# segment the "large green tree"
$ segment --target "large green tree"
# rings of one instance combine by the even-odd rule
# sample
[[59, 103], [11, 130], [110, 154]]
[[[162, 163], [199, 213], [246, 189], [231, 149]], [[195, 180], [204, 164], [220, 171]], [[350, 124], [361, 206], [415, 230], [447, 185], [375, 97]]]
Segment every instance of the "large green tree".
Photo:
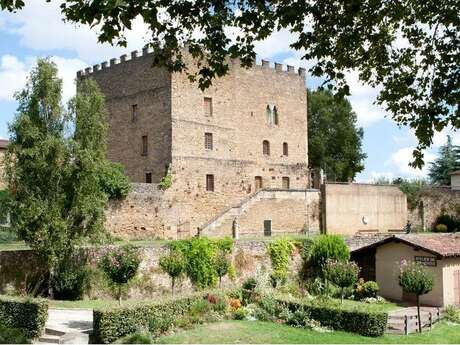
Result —
[[[460, 3], [454, 0], [404, 0], [394, 1], [372, 0], [308, 0], [304, 1], [286, 0], [204, 0], [194, 1], [172, 0], [123, 0], [103, 1], [65, 0], [60, 3], [65, 20], [97, 28], [100, 41], [126, 45], [125, 30], [131, 28], [134, 20], [139, 17], [147, 24], [151, 34], [151, 44], [155, 49], [155, 63], [164, 64], [174, 71], [184, 70], [205, 89], [216, 76], [221, 76], [228, 72], [228, 56], [241, 59], [242, 65], [251, 66], [255, 57], [255, 43], [265, 39], [278, 30], [285, 29], [293, 34], [292, 48], [298, 50], [303, 58], [313, 62], [310, 72], [313, 76], [323, 77], [326, 84], [345, 94], [350, 92], [345, 78], [348, 71], [355, 70], [362, 82], [381, 89], [377, 101], [386, 108], [398, 124], [407, 125], [414, 129], [419, 142], [414, 152], [414, 166], [423, 166], [423, 150], [431, 145], [434, 133], [447, 127], [460, 128], [459, 100], [460, 96], [460, 43], [459, 21]], [[12, 12], [25, 6], [25, 0], [0, 0], [1, 8]], [[181, 48], [185, 43], [190, 54], [197, 58], [195, 69], [185, 65]]]
[[[8, 186], [11, 197], [11, 224], [21, 238], [47, 262], [51, 281], [61, 265], [66, 265], [68, 260], [75, 254], [76, 247], [84, 241], [98, 238], [103, 232], [104, 210], [109, 195], [104, 191], [101, 172], [109, 163], [105, 160], [107, 126], [106, 128], [104, 99], [93, 80], [85, 80], [79, 84], [77, 96], [71, 101], [68, 109], [63, 108], [61, 100], [62, 82], [57, 76], [57, 69], [55, 64], [46, 59], [39, 59], [23, 91], [17, 93], [16, 98], [19, 104], [17, 114], [10, 127], [11, 136], [5, 161]], [[74, 129], [72, 134], [68, 129]]]
[[334, 97], [330, 91], [310, 91], [309, 89], [307, 102], [308, 106], [308, 140], [309, 166], [313, 168], [321, 168], [325, 171], [326, 176], [329, 181], [347, 181], [354, 178], [356, 174], [364, 169], [363, 162], [367, 155], [362, 152], [362, 144], [363, 130], [356, 125], [357, 118], [348, 100], [341, 97]]
[[432, 183], [437, 185], [441, 185], [448, 186], [451, 184], [450, 173], [460, 169], [460, 146], [453, 145], [452, 138], [448, 135], [446, 144], [442, 146], [439, 151], [439, 156], [434, 162], [430, 164], [429, 171], [429, 177]]

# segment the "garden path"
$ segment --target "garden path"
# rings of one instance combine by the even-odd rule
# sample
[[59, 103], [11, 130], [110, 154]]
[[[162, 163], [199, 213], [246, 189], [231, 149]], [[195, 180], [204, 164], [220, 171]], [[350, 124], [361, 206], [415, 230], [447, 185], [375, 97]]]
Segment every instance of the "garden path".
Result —
[[89, 344], [89, 335], [93, 328], [93, 314], [92, 309], [64, 309], [50, 308], [48, 314], [48, 319], [45, 328], [45, 334], [37, 342], [41, 344]]

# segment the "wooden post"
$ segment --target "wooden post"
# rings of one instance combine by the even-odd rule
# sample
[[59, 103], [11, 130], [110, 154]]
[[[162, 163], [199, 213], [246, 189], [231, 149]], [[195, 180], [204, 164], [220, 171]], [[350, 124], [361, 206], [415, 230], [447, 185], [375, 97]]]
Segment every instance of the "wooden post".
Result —
[[408, 317], [406, 314], [404, 317], [404, 329], [405, 335], [408, 335]]

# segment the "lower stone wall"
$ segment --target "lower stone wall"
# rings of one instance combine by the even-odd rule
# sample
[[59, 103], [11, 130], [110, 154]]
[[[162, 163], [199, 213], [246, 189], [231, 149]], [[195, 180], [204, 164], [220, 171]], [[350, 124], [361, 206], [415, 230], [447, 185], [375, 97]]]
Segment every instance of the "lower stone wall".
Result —
[[228, 236], [232, 236], [233, 228], [237, 225], [239, 237], [260, 237], [264, 236], [264, 221], [271, 221], [271, 234], [276, 235], [299, 234], [305, 232], [319, 233], [320, 227], [320, 192], [317, 190], [261, 190], [254, 197], [249, 199], [238, 207], [228, 210], [227, 214], [223, 214], [220, 218], [215, 219], [202, 233], [207, 236], [213, 236], [217, 237]]
[[169, 191], [161, 191], [156, 184], [132, 184], [132, 190], [126, 198], [122, 200], [110, 201], [106, 211], [106, 221], [105, 225], [108, 232], [117, 238], [126, 239], [168, 239], [187, 238], [196, 234], [196, 232], [192, 233], [188, 221], [188, 216], [191, 212], [190, 205], [179, 200]]
[[[170, 293], [170, 281], [169, 276], [163, 273], [159, 266], [159, 258], [167, 252], [167, 247], [158, 245], [141, 248], [143, 258], [139, 274], [130, 286], [126, 296], [132, 298], [151, 298]], [[26, 291], [26, 286], [32, 285], [32, 281], [38, 281], [42, 272], [39, 267], [43, 267], [31, 250], [24, 251], [0, 251], [0, 295], [12, 286], [18, 291]], [[266, 242], [260, 241], [239, 240], [235, 242], [232, 254], [232, 261], [238, 274], [236, 280], [232, 281], [224, 276], [223, 283], [224, 287], [239, 285], [247, 278], [254, 275], [258, 270], [271, 269], [270, 259], [267, 253]], [[110, 289], [99, 282], [93, 282], [89, 298], [110, 298]], [[296, 252], [289, 267], [292, 275], [297, 274], [301, 263], [300, 255]], [[91, 265], [95, 267], [98, 259], [105, 248], [90, 252], [89, 258]], [[183, 279], [175, 291], [191, 291], [192, 287], [188, 279]]]
[[460, 190], [453, 190], [449, 187], [426, 187], [420, 191], [418, 199], [418, 205], [411, 209], [409, 209], [408, 215], [408, 219], [411, 223], [413, 229], [426, 231], [428, 230], [432, 230], [435, 224], [437, 217], [442, 214], [448, 214], [454, 216], [460, 214]]
[[[133, 189], [124, 200], [110, 201], [106, 213], [106, 229], [115, 237], [125, 239], [169, 239], [188, 238], [197, 234], [196, 215], [200, 214], [202, 221], [201, 225], [215, 216], [215, 212], [207, 213], [197, 208], [199, 203], [192, 194], [187, 198], [183, 198], [175, 189], [163, 191], [153, 184], [133, 184]], [[272, 230], [273, 234], [287, 233], [300, 233], [306, 229], [318, 233], [320, 226], [320, 192], [316, 190], [264, 190], [257, 193], [257, 200], [251, 200], [250, 205], [243, 205], [243, 210], [238, 217], [240, 232], [241, 236], [264, 236], [264, 220], [272, 220]], [[209, 231], [201, 233], [207, 236], [231, 236], [234, 217], [229, 217], [226, 221]], [[223, 205], [219, 209], [219, 213], [232, 205], [238, 206], [236, 202]]]

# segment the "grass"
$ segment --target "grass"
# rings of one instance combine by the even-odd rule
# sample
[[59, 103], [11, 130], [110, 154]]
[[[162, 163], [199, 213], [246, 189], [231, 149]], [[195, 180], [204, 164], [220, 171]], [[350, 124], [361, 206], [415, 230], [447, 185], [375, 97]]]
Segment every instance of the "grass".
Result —
[[379, 304], [377, 303], [367, 303], [351, 300], [345, 299], [344, 298], [342, 307], [345, 309], [365, 309], [366, 311], [379, 312], [388, 312], [392, 310], [399, 309], [402, 307], [396, 304], [397, 303], [387, 302]]
[[[100, 300], [102, 299], [94, 300], [81, 300], [73, 301], [57, 300], [53, 300], [49, 299], [49, 306], [52, 308], [79, 309], [102, 309], [107, 308], [118, 307], [118, 301], [114, 299]], [[123, 300], [122, 303], [122, 307], [155, 302], [150, 300]]]
[[[129, 244], [139, 247], [159, 247], [167, 244], [171, 241], [169, 240], [145, 239], [143, 240], [117, 240], [112, 243], [120, 246], [122, 245]], [[0, 237], [0, 251], [30, 250], [30, 248], [24, 241], [10, 240], [2, 240]], [[261, 241], [269, 242], [278, 238], [274, 236], [272, 237], [253, 237], [243, 238], [237, 241], [245, 242], [254, 240]], [[306, 238], [306, 235], [290, 235], [286, 237], [292, 240], [300, 240]]]
[[435, 344], [439, 343], [448, 344], [460, 343], [460, 325], [451, 325], [445, 322], [442, 322], [436, 325], [431, 332], [427, 332], [420, 334], [412, 334], [407, 336], [399, 335], [386, 335], [376, 338], [371, 338], [362, 336], [352, 333], [337, 331], [324, 333], [282, 325], [274, 323], [257, 321], [225, 321], [218, 323], [201, 325], [193, 329], [179, 332], [172, 335], [161, 337], [158, 342], [164, 344], [168, 343], [183, 344], [196, 344], [200, 343], [209, 344], [213, 343], [232, 344], [250, 343], [253, 344], [272, 343], [281, 344], [297, 344], [304, 343], [321, 344], [325, 343], [334, 344], [368, 344], [372, 343], [391, 344]]

